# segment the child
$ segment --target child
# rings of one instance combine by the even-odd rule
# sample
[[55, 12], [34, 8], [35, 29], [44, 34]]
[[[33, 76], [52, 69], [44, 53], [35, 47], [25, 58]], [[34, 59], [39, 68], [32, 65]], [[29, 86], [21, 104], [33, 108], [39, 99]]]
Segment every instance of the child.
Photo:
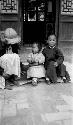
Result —
[[9, 86], [7, 85], [11, 83], [9, 82], [15, 83], [13, 84], [18, 85], [17, 79], [20, 78], [20, 59], [18, 55], [19, 54], [16, 54], [12, 52], [12, 48], [10, 44], [8, 46], [7, 44], [6, 54], [4, 54], [4, 55], [0, 57], [0, 65], [4, 70], [3, 77], [4, 77], [6, 81], [5, 85], [6, 84], [5, 86], [8, 88]]
[[[7, 40], [7, 44], [11, 44], [13, 53], [19, 54], [20, 47], [21, 43], [21, 38], [17, 33], [15, 29], [11, 28], [6, 28], [5, 33], [4, 31], [5, 37], [6, 42]], [[24, 66], [22, 62], [20, 62], [21, 72], [21, 73], [25, 70]]]
[[48, 84], [53, 83], [57, 83], [57, 76], [61, 77], [65, 83], [67, 79], [69, 82], [70, 78], [68, 72], [66, 71], [66, 67], [63, 63], [64, 59], [64, 57], [61, 51], [57, 48], [56, 43], [56, 36], [52, 34], [52, 36], [51, 34], [48, 38], [48, 39], [47, 43], [48, 45], [45, 49], [44, 48], [42, 52], [45, 57], [45, 62], [46, 76], [46, 80]]
[[33, 85], [37, 85], [39, 77], [40, 78], [45, 77], [45, 71], [43, 63], [44, 63], [45, 59], [45, 58], [42, 53], [41, 50], [42, 48], [40, 43], [36, 42], [34, 44], [33, 42], [32, 49], [32, 53], [30, 53], [27, 60], [29, 63], [29, 68], [27, 72], [27, 78], [32, 78], [32, 83]]

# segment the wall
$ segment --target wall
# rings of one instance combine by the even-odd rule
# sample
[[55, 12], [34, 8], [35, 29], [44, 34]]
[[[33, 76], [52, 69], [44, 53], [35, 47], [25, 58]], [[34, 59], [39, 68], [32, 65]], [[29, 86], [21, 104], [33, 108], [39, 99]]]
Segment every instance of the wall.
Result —
[[[1, 23], [0, 30], [5, 30], [5, 29], [10, 27], [15, 29], [20, 36], [21, 34], [21, 19], [20, 21], [21, 17], [21, 12], [20, 7], [21, 3], [20, 0], [16, 0], [18, 1], [18, 13], [14, 14], [16, 13], [11, 14], [13, 13], [7, 13], [7, 14], [3, 11], [2, 10], [1, 17]], [[6, 6], [10, 4], [6, 2]], [[4, 0], [2, 0], [2, 1], [3, 1]], [[7, 11], [8, 11], [8, 10], [7, 9]], [[3, 12], [4, 12], [4, 13], [3, 14]]]
[[[68, 0], [70, 1], [66, 0], [60, 0], [60, 4], [59, 17], [59, 34], [58, 41], [58, 45], [62, 50], [65, 56], [65, 61], [72, 62], [73, 48], [73, 0]], [[64, 3], [61, 3], [62, 2]]]

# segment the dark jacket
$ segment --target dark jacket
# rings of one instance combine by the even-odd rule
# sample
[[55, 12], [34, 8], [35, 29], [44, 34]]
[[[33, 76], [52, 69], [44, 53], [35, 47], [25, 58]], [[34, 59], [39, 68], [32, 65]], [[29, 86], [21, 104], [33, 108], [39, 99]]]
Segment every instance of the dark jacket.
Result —
[[58, 65], [62, 64], [64, 60], [64, 57], [62, 53], [59, 48], [55, 46], [56, 47], [50, 48], [52, 47], [47, 46], [42, 52], [45, 57], [45, 68], [46, 68], [48, 64], [49, 66], [49, 62], [54, 61], [58, 63]]

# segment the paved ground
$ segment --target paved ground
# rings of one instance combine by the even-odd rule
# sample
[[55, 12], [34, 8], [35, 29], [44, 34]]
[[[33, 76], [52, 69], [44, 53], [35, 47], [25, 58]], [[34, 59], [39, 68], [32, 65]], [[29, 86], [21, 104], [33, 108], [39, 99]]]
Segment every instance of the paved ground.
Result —
[[[13, 87], [13, 90], [0, 90], [0, 125], [73, 125], [73, 83], [62, 84], [60, 83], [53, 85], [55, 84], [48, 85], [44, 82], [40, 82], [38, 85], [38, 86], [35, 87], [30, 84], [26, 84], [19, 87]], [[22, 61], [25, 62], [27, 57], [28, 51], [25, 51], [28, 49], [22, 49], [22, 51], [20, 55]], [[68, 71], [72, 73], [70, 67], [72, 66], [67, 62], [64, 63], [68, 66], [67, 67]], [[24, 84], [24, 81], [20, 81], [23, 82]], [[29, 51], [31, 51], [30, 48]], [[24, 55], [23, 53], [24, 51]]]
[[71, 83], [65, 84], [58, 84], [52, 85], [54, 84], [48, 85], [44, 82], [42, 82], [38, 84], [39, 85], [35, 87], [30, 84], [28, 84], [18, 87], [13, 87], [13, 90], [0, 90], [0, 125], [73, 125], [73, 100], [72, 85]]

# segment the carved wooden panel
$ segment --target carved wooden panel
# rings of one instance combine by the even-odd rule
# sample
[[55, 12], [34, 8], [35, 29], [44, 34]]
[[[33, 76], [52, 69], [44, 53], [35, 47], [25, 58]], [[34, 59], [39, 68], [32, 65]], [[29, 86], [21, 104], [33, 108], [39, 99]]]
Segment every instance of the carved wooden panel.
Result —
[[8, 14], [16, 13], [14, 14], [18, 13], [18, 0], [1, 0], [1, 13], [5, 13], [7, 14], [10, 13]]
[[61, 14], [66, 15], [73, 15], [73, 0], [61, 0]]

